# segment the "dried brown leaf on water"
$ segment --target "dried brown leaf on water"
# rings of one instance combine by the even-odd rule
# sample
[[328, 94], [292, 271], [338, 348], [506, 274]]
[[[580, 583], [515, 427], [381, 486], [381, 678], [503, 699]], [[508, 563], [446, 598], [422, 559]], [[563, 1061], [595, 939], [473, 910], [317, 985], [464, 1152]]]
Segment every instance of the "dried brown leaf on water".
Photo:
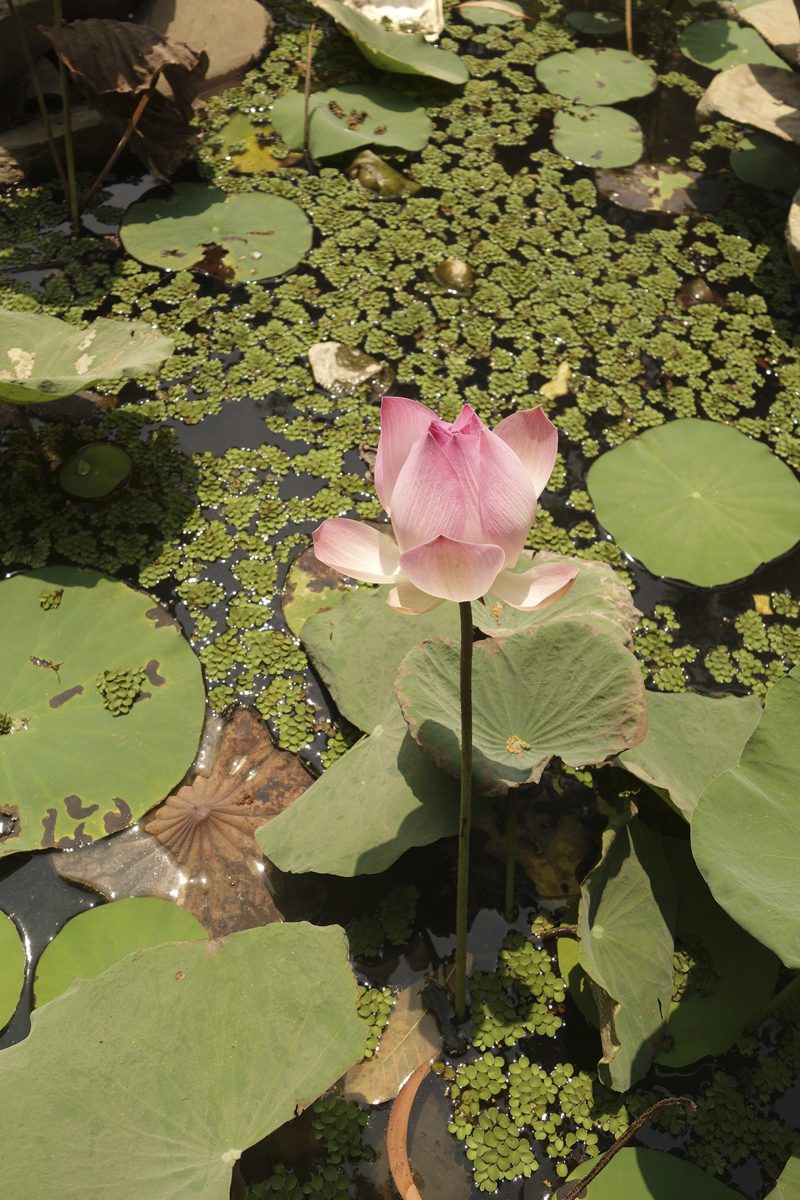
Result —
[[171, 97], [153, 90], [129, 142], [130, 147], [154, 175], [166, 180], [180, 163], [198, 133], [189, 123], [194, 113], [194, 103], [208, 68], [208, 57], [205, 51], [197, 53], [183, 43], [169, 40], [147, 26], [111, 20], [92, 19], [46, 28], [40, 28], [73, 75], [90, 105], [121, 133], [125, 131], [143, 93], [154, 88], [159, 76], [163, 76], [172, 91]]
[[419, 1192], [414, 1182], [409, 1162], [407, 1146], [409, 1118], [416, 1094], [432, 1063], [438, 1056], [438, 1052], [431, 1059], [424, 1062], [417, 1068], [403, 1086], [397, 1096], [392, 1107], [387, 1130], [387, 1154], [392, 1177], [402, 1200], [420, 1200]]

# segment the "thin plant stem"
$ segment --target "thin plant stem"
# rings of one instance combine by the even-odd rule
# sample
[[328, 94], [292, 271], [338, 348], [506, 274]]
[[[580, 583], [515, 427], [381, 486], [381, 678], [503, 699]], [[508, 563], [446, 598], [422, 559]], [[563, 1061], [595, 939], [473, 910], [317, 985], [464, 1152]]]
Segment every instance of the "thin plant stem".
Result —
[[311, 85], [311, 74], [313, 51], [313, 36], [315, 25], [315, 20], [311, 25], [309, 32], [304, 93], [304, 131], [303, 152], [308, 162], [313, 163], [309, 148], [309, 105]]
[[576, 1181], [575, 1185], [564, 1195], [559, 1197], [559, 1200], [575, 1200], [608, 1164], [611, 1160], [646, 1122], [657, 1112], [667, 1107], [684, 1106], [696, 1112], [697, 1106], [688, 1096], [668, 1097], [659, 1101], [634, 1120], [625, 1132], [619, 1137], [585, 1177]]
[[466, 1014], [466, 953], [468, 908], [469, 857], [472, 785], [472, 677], [473, 631], [471, 603], [467, 601], [459, 603], [461, 635], [460, 674], [461, 726], [461, 772], [457, 901], [455, 1006], [457, 1023], [464, 1022]]
[[80, 206], [80, 212], [83, 212], [109, 173], [132, 135], [145, 108], [153, 93], [153, 86], [143, 94], [121, 138], [106, 164], [84, 198]]
[[771, 999], [747, 1024], [744, 1033], [749, 1034], [754, 1033], [765, 1019], [779, 1011], [786, 1001], [790, 999], [800, 988], [800, 973], [795, 978]]
[[16, 9], [14, 0], [7, 0], [8, 5], [29, 71], [39, 107], [51, 153], [66, 200], [68, 201], [68, 184], [61, 158], [58, 151], [45, 101], [26, 34]]
[[555, 928], [530, 936], [526, 940], [534, 945], [538, 941], [553, 938], [557, 938], [566, 936], [579, 937], [579, 927], [576, 923]]
[[517, 813], [518, 803], [516, 790], [509, 791], [507, 824], [506, 828], [506, 848], [507, 852], [506, 863], [505, 894], [505, 919], [510, 925], [514, 918], [514, 891], [516, 860], [517, 836]]
[[626, 0], [625, 7], [625, 22], [627, 45], [628, 54], [633, 54], [633, 38], [632, 15], [632, 0]]
[[[62, 97], [64, 132], [64, 144], [67, 172], [68, 194], [67, 199], [74, 236], [80, 233], [80, 223], [71, 122], [71, 110], [69, 92], [70, 78], [68, 68], [59, 56], [59, 67]], [[54, 0], [54, 19], [57, 24], [63, 24], [62, 0]]]
[[38, 438], [26, 409], [25, 405], [14, 405], [18, 418], [31, 448], [35, 456], [44, 480], [49, 484], [52, 482], [52, 474], [48, 460], [41, 443]]

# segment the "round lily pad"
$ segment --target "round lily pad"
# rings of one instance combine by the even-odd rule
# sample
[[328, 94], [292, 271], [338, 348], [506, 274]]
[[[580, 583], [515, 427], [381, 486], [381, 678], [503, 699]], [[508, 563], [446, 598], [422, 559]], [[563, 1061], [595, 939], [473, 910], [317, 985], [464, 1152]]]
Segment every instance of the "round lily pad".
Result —
[[75, 979], [92, 979], [135, 950], [171, 942], [190, 941], [208, 936], [206, 930], [195, 917], [170, 901], [152, 897], [122, 898], [87, 910], [70, 919], [43, 951], [37, 965], [34, 985], [35, 1005], [40, 1006], [67, 990]]
[[24, 981], [26, 960], [25, 949], [14, 921], [4, 912], [0, 910], [0, 1030], [8, 1023], [16, 1008]]
[[554, 117], [552, 142], [554, 149], [564, 157], [581, 165], [611, 168], [631, 165], [641, 158], [644, 148], [642, 129], [636, 121], [626, 113], [612, 107], [603, 108], [577, 107], [574, 113], [559, 113]]
[[[314, 158], [329, 156], [370, 145], [396, 147], [417, 151], [424, 148], [434, 127], [423, 105], [391, 89], [357, 85], [348, 85], [312, 94], [309, 100], [309, 150]], [[304, 96], [294, 90], [274, 102], [271, 115], [273, 125], [291, 149], [299, 150], [303, 148], [305, 107]]]
[[310, 249], [312, 241], [311, 225], [300, 207], [287, 199], [262, 192], [230, 193], [199, 183], [177, 183], [166, 193], [144, 199], [128, 208], [120, 229], [120, 236], [126, 251], [142, 262], [170, 270], [200, 270], [224, 282], [245, 282], [279, 275], [293, 268]]
[[678, 38], [678, 45], [684, 56], [697, 63], [716, 71], [722, 71], [741, 64], [761, 64], [790, 70], [789, 64], [774, 52], [755, 29], [741, 26], [737, 22], [720, 18], [714, 18], [707, 20], [694, 22], [682, 31]]
[[652, 93], [657, 87], [657, 76], [644, 61], [624, 51], [602, 47], [585, 47], [575, 51], [558, 53], [539, 62], [536, 67], [536, 77], [547, 90], [580, 105], [610, 105]]
[[596, 171], [595, 182], [598, 190], [619, 206], [634, 211], [653, 211], [696, 215], [702, 212], [718, 212], [724, 205], [728, 196], [728, 189], [723, 179], [693, 171], [676, 169], [665, 164], [639, 162], [634, 166], [618, 170], [604, 169]]
[[474, 25], [505, 25], [517, 20], [524, 19], [526, 15], [521, 7], [506, 0], [479, 0], [479, 3], [459, 5], [458, 11], [464, 18]]
[[264, 124], [254, 124], [245, 113], [236, 112], [216, 136], [221, 140], [225, 153], [230, 156], [234, 169], [240, 174], [264, 174], [278, 169], [287, 164], [286, 160], [276, 159], [270, 151], [271, 142], [278, 139], [279, 135], [271, 126]]
[[127, 480], [132, 470], [132, 460], [129, 454], [121, 447], [106, 443], [95, 443], [84, 447], [63, 464], [59, 472], [59, 482], [62, 488], [71, 495], [85, 499], [99, 498], [108, 495]]
[[196, 753], [205, 712], [205, 698], [199, 661], [177, 625], [150, 597], [95, 571], [66, 567], [51, 567], [20, 574], [0, 582], [0, 714], [0, 808], [12, 830], [0, 841], [0, 853], [51, 847], [77, 847], [125, 827], [164, 798], [182, 778]]
[[282, 607], [285, 620], [292, 633], [299, 637], [307, 619], [313, 615], [327, 612], [340, 602], [349, 590], [341, 573], [319, 561], [316, 557], [312, 546], [303, 551], [292, 563], [287, 576], [282, 599]]
[[[705, 1171], [687, 1161], [672, 1154], [638, 1147], [625, 1147], [617, 1153], [585, 1191], [594, 1200], [673, 1200], [682, 1196], [689, 1200], [738, 1200], [740, 1193], [726, 1186]], [[589, 1159], [578, 1167], [569, 1177], [570, 1181], [585, 1177], [596, 1163], [595, 1159]], [[563, 1195], [575, 1185], [570, 1183], [563, 1188]]]
[[625, 20], [615, 13], [604, 10], [596, 10], [594, 11], [580, 11], [568, 13], [566, 17], [567, 22], [580, 33], [595, 37], [613, 36], [625, 29]]
[[736, 150], [730, 152], [730, 165], [735, 174], [745, 182], [771, 192], [781, 193], [789, 197], [793, 196], [800, 186], [800, 163], [768, 137], [756, 131], [740, 140]]
[[671, 422], [650, 430], [601, 456], [589, 470], [587, 484], [599, 521], [627, 554], [639, 559], [652, 574], [681, 579], [706, 588], [727, 583], [750, 575], [759, 565], [791, 549], [800, 538], [800, 484], [791, 469], [762, 444], [721, 423], [690, 418]]

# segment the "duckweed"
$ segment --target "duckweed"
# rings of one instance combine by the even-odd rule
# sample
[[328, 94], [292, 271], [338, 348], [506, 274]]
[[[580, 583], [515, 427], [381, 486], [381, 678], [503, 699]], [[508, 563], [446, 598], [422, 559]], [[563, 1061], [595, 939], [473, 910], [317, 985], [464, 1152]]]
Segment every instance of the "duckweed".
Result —
[[369, 1023], [370, 1028], [365, 1055], [366, 1059], [373, 1056], [378, 1047], [382, 1033], [388, 1023], [390, 1013], [395, 1003], [396, 997], [391, 988], [369, 987], [371, 988], [361, 988], [357, 1010], [360, 1017]]
[[370, 1158], [374, 1155], [371, 1148], [362, 1146], [361, 1141], [362, 1132], [370, 1116], [356, 1105], [347, 1102], [341, 1098], [330, 1094], [317, 1099], [312, 1107], [316, 1116], [312, 1123], [316, 1138], [324, 1143], [333, 1165], [339, 1165], [345, 1157], [352, 1159]]

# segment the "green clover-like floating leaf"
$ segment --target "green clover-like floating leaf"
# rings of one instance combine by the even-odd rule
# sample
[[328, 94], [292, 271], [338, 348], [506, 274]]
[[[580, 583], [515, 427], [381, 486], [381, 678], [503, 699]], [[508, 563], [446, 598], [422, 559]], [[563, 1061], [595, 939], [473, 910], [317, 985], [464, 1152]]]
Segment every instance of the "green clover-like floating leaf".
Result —
[[[391, 89], [356, 85], [346, 85], [313, 94], [309, 101], [309, 150], [315, 159], [369, 146], [399, 147], [414, 151], [423, 150], [434, 127], [423, 106]], [[298, 92], [289, 92], [275, 102], [271, 115], [273, 125], [289, 148], [301, 150], [304, 143], [304, 97]]]
[[[669, 1153], [638, 1147], [627, 1147], [620, 1150], [591, 1184], [592, 1200], [647, 1200], [673, 1200], [679, 1196], [694, 1200], [736, 1200], [740, 1194], [688, 1161]], [[569, 1177], [570, 1181], [585, 1177], [597, 1161], [590, 1158], [579, 1166]]]
[[145, 322], [129, 322], [100, 318], [87, 328], [82, 329], [54, 317], [27, 312], [17, 312], [0, 307], [0, 399], [15, 404], [37, 404], [71, 395], [100, 381], [128, 378], [156, 370], [171, 355], [174, 343]]
[[585, 47], [574, 51], [558, 53], [542, 60], [536, 66], [535, 72], [538, 80], [548, 91], [580, 105], [595, 106], [611, 105], [652, 93], [657, 87], [657, 78], [651, 67], [642, 60], [624, 51], [602, 47]]
[[16, 1008], [24, 982], [26, 961], [26, 955], [24, 946], [14, 921], [4, 912], [0, 910], [0, 1031], [8, 1023]]
[[554, 117], [552, 141], [554, 149], [564, 157], [581, 165], [596, 167], [615, 168], [627, 166], [637, 162], [644, 152], [643, 132], [638, 123], [626, 113], [612, 107], [576, 107], [572, 113], [560, 112]]
[[688, 418], [656, 427], [602, 455], [589, 470], [587, 484], [600, 522], [625, 552], [640, 560], [651, 573], [684, 580], [709, 588], [748, 576], [761, 564], [791, 549], [800, 538], [800, 484], [789, 467], [774, 455], [768, 447], [721, 423]]
[[[12, 719], [11, 731], [0, 739], [0, 809], [11, 818], [12, 831], [2, 842], [0, 853], [59, 846], [78, 846], [123, 828], [159, 802], [184, 775], [197, 750], [206, 707], [199, 661], [172, 618], [148, 596], [95, 571], [66, 567], [51, 567], [21, 574], [0, 582], [0, 708]], [[121, 669], [143, 669], [145, 683], [126, 713], [114, 716], [97, 687], [98, 676]], [[43, 589], [63, 591], [58, 606], [46, 608], [39, 602]]]
[[311, 248], [312, 234], [310, 222], [299, 206], [282, 197], [263, 192], [231, 193], [200, 183], [177, 183], [167, 193], [144, 198], [127, 209], [119, 234], [126, 250], [139, 261], [168, 270], [199, 270], [225, 282], [245, 282], [276, 276], [292, 269]]
[[377, 68], [398, 73], [425, 75], [453, 84], [464, 84], [470, 75], [465, 63], [454, 53], [436, 48], [428, 43], [422, 33], [406, 34], [394, 32], [371, 20], [356, 9], [335, 0], [314, 0], [319, 6], [346, 29], [367, 61]]
[[720, 71], [742, 64], [760, 64], [790, 70], [789, 64], [774, 52], [755, 29], [741, 26], [737, 22], [718, 18], [702, 21], [697, 21], [687, 26], [678, 37], [678, 45], [682, 53], [691, 60], [713, 70]]
[[[646, 700], [639, 664], [603, 618], [596, 620], [555, 620], [502, 639], [489, 639], [475, 644], [473, 670], [473, 782], [478, 793], [503, 796], [510, 788], [537, 782], [554, 754], [573, 767], [599, 763], [642, 740], [646, 726]], [[395, 691], [413, 738], [438, 767], [456, 777], [460, 776], [460, 655], [458, 641], [434, 636], [408, 652], [395, 678]]]

